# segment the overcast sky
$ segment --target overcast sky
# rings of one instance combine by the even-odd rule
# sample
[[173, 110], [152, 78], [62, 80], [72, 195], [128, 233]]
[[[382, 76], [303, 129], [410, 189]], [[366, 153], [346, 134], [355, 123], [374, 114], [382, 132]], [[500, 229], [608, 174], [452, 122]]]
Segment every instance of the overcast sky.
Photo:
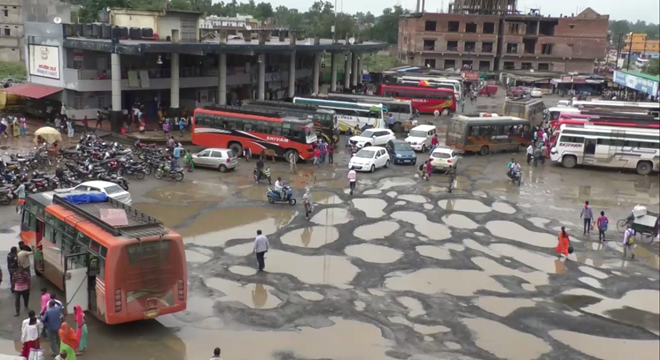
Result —
[[[530, 8], [541, 8], [542, 14], [557, 16], [561, 14], [569, 14], [577, 12], [577, 5], [583, 8], [590, 7], [602, 14], [609, 14], [611, 19], [636, 21], [637, 19], [658, 24], [659, 12], [659, 0], [532, 0], [518, 0], [518, 10], [526, 10]], [[343, 12], [354, 13], [360, 11], [365, 12], [370, 11], [377, 16], [382, 13], [382, 9], [399, 4], [409, 9], [415, 9], [416, 0], [362, 0], [358, 1], [344, 0], [337, 0], [337, 8], [341, 10], [343, 1]], [[270, 2], [274, 8], [279, 5], [306, 11], [311, 5], [314, 0], [271, 0]], [[450, 0], [426, 0], [426, 12], [436, 12], [443, 8], [445, 12]]]

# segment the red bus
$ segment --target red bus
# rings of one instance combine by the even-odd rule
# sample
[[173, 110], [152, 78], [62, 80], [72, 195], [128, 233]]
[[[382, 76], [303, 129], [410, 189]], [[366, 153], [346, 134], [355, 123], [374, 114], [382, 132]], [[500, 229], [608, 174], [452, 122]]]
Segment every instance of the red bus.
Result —
[[74, 200], [75, 195], [88, 195], [92, 193], [71, 192], [67, 193], [44, 192], [28, 195], [22, 218], [20, 238], [25, 244], [35, 247], [35, 273], [46, 278], [65, 294], [64, 304], [71, 315], [75, 304], [106, 324], [116, 324], [148, 319], [185, 310], [187, 305], [187, 268], [184, 244], [180, 235], [167, 229], [157, 220], [127, 205], [106, 196], [93, 202], [81, 204]]
[[273, 150], [277, 156], [288, 158], [289, 154], [293, 153], [304, 160], [313, 159], [313, 145], [317, 140], [313, 121], [309, 119], [301, 119], [283, 116], [281, 112], [273, 111], [252, 109], [248, 110], [234, 106], [216, 106], [196, 109], [194, 113], [192, 136], [192, 143], [199, 146], [229, 148], [238, 156], [242, 156], [244, 148], [249, 148], [253, 154], [259, 154], [266, 150]]
[[652, 116], [642, 115], [620, 114], [611, 114], [597, 115], [582, 112], [578, 114], [570, 113], [564, 114], [560, 114], [558, 119], [550, 122], [550, 126], [553, 133], [553, 140], [559, 133], [562, 125], [566, 124], [571, 125], [584, 126], [584, 124], [588, 124], [600, 126], [636, 128], [660, 129], [660, 121]]
[[444, 116], [456, 112], [456, 100], [454, 92], [452, 89], [421, 86], [391, 85], [384, 84], [379, 86], [378, 91], [379, 96], [393, 97], [398, 99], [411, 100], [412, 108], [422, 113], [433, 113], [436, 109]]

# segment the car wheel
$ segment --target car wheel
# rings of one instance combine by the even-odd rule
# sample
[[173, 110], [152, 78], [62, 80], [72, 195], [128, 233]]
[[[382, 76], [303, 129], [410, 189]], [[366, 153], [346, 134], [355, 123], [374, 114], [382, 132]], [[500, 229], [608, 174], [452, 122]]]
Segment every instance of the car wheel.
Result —
[[376, 169], [375, 164], [371, 166], [370, 172], [373, 172], [371, 173], [375, 172]]
[[412, 164], [413, 166], [416, 165], [416, 160], [417, 159], [413, 160]]
[[385, 166], [385, 168], [389, 168], [390, 161], [388, 160], [387, 159]]
[[422, 153], [426, 153], [427, 149], [426, 145], [424, 144], [423, 143], [421, 151]]
[[371, 143], [367, 143], [362, 147], [364, 148], [365, 147], [372, 146]]
[[482, 146], [479, 153], [480, 153], [480, 155], [484, 156], [489, 154], [490, 152], [489, 147], [487, 146]]
[[228, 170], [226, 166], [224, 165], [220, 165], [219, 167], [219, 171], [222, 173], [224, 173]]

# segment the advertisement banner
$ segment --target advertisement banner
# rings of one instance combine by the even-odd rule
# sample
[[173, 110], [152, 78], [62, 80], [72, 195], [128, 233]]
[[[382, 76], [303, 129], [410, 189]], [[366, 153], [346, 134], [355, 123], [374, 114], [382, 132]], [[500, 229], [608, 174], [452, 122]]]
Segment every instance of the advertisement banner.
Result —
[[657, 96], [658, 92], [658, 82], [648, 79], [619, 71], [614, 71], [613, 78], [613, 82], [620, 85], [654, 96]]
[[469, 72], [465, 71], [461, 73], [462, 78], [467, 81], [477, 81], [479, 78], [479, 73], [477, 72]]
[[29, 45], [29, 71], [30, 75], [50, 78], [55, 79], [60, 79], [60, 59], [59, 48], [55, 46]]

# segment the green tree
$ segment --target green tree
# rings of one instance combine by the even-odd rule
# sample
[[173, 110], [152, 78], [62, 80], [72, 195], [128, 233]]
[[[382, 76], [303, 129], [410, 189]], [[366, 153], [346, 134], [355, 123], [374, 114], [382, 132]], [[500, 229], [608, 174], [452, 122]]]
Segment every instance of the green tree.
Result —
[[652, 75], [660, 75], [660, 59], [656, 58], [653, 59], [652, 58], [648, 65], [644, 70], [645, 73]]
[[257, 19], [264, 21], [273, 17], [274, 13], [273, 9], [270, 3], [266, 3], [262, 2], [257, 5], [253, 14], [250, 14], [253, 16]]

